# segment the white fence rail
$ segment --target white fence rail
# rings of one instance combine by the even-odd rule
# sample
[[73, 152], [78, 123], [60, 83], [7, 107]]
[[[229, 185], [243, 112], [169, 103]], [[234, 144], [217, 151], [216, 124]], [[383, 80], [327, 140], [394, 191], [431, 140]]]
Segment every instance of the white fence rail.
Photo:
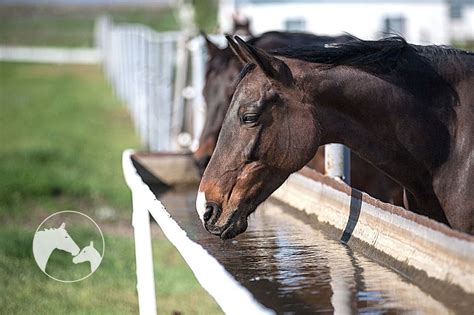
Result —
[[138, 174], [132, 162], [133, 151], [127, 149], [123, 154], [123, 170], [125, 179], [132, 192], [133, 206], [133, 222], [137, 267], [137, 286], [140, 314], [156, 314], [156, 304], [155, 289], [149, 215], [151, 215], [158, 224], [167, 238], [178, 250], [202, 286], [216, 301], [226, 314], [273, 314], [274, 312], [268, 309], [258, 302], [247, 289], [243, 286], [212, 256], [200, 245], [189, 238], [186, 232], [175, 221]]
[[27, 62], [42, 63], [65, 64], [97, 64], [101, 62], [98, 50], [93, 48], [78, 48], [56, 47], [43, 47], [21, 46], [10, 46], [0, 45], [0, 61]]

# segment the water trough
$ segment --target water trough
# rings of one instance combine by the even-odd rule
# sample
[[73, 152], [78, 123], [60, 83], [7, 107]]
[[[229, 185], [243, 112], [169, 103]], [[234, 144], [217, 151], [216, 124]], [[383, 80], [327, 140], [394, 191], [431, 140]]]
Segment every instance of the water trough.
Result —
[[165, 234], [181, 253], [203, 287], [211, 294], [226, 313], [268, 313], [324, 311], [344, 314], [359, 311], [420, 311], [427, 314], [446, 313], [469, 313], [474, 307], [474, 237], [453, 230], [443, 225], [395, 206], [383, 203], [338, 181], [305, 168], [292, 176], [251, 217], [248, 231], [234, 240], [223, 241], [207, 233], [201, 225], [194, 208], [195, 191], [199, 180], [190, 156], [186, 154], [155, 154], [124, 151], [123, 166], [126, 180], [133, 193], [135, 239], [137, 259], [137, 272], [140, 314], [156, 313], [148, 212], [156, 220]]

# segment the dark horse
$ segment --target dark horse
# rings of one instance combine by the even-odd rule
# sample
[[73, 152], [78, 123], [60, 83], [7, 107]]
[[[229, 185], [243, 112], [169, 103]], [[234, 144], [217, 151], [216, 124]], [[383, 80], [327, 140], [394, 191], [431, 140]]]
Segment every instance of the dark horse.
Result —
[[[206, 64], [206, 78], [203, 93], [207, 106], [207, 112], [205, 124], [200, 139], [199, 146], [193, 155], [197, 167], [202, 175], [214, 150], [222, 124], [236, 86], [235, 80], [244, 65], [235, 55], [229, 47], [222, 49], [218, 48], [204, 33], [203, 35], [207, 45], [208, 57]], [[365, 161], [353, 154], [351, 158], [351, 186], [366, 192], [382, 201], [403, 205], [403, 191], [401, 187]], [[343, 43], [353, 39], [349, 35], [344, 35], [332, 37], [328, 36], [320, 36], [304, 33], [272, 32], [267, 32], [258, 37], [253, 38], [248, 41], [253, 45], [266, 50], [284, 47], [295, 47], [315, 43], [322, 44]], [[324, 174], [324, 147], [319, 149], [315, 157], [309, 162], [308, 166]]]
[[304, 166], [314, 155], [319, 145], [330, 143], [343, 143], [402, 185], [415, 197], [418, 212], [450, 225], [456, 229], [470, 233], [474, 232], [474, 105], [474, 54], [450, 48], [409, 45], [400, 36], [377, 41], [356, 40], [328, 47], [318, 45], [278, 51], [278, 58], [237, 38], [238, 44], [228, 37], [229, 42], [239, 57], [247, 62], [239, 77], [238, 84], [224, 122], [215, 150], [202, 178], [196, 202], [197, 210], [207, 230], [223, 239], [231, 238], [247, 230], [247, 216], [287, 179], [289, 175]]

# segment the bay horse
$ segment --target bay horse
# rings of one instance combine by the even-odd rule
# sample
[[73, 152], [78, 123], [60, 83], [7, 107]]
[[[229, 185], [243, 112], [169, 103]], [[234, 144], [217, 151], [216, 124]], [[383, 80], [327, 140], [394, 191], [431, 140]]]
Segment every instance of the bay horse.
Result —
[[347, 43], [328, 46], [314, 45], [293, 49], [289, 48], [270, 54], [241, 40], [226, 37], [237, 56], [247, 62], [239, 77], [239, 81], [220, 133], [215, 150], [201, 180], [196, 202], [197, 211], [206, 229], [211, 233], [225, 239], [232, 238], [246, 230], [248, 216], [293, 173], [305, 165], [314, 155], [319, 146], [328, 143], [342, 143], [395, 180], [412, 194], [418, 207], [415, 211], [465, 232], [474, 234], [474, 90], [474, 53], [438, 46], [420, 46], [409, 44], [401, 37], [392, 37], [376, 41], [355, 39]]
[[[221, 50], [208, 38], [206, 34], [202, 33], [206, 43], [208, 54], [206, 66], [205, 84], [203, 90], [203, 94], [207, 107], [207, 113], [205, 123], [201, 134], [198, 148], [193, 154], [194, 161], [201, 175], [206, 167], [214, 150], [221, 127], [235, 89], [235, 79], [244, 65], [232, 51], [229, 46]], [[351, 185], [357, 189], [361, 190], [382, 201], [399, 205], [403, 205], [403, 190], [399, 185], [368, 163], [352, 153], [351, 158]], [[249, 43], [265, 50], [269, 50], [284, 47], [292, 47], [306, 45], [311, 42], [320, 44], [343, 43], [353, 38], [347, 35], [333, 36], [321, 36], [305, 33], [275, 32], [267, 32], [258, 37], [250, 39]], [[325, 173], [324, 164], [324, 146], [317, 151], [315, 156], [307, 165], [321, 173]], [[237, 25], [236, 20], [233, 25]]]
[[[199, 146], [194, 155], [195, 162], [199, 170], [203, 172], [208, 163], [213, 151], [226, 113], [236, 86], [236, 79], [239, 73], [245, 64], [245, 61], [238, 58], [229, 46], [223, 49], [216, 46], [205, 34], [201, 32], [206, 42], [208, 57], [205, 68], [205, 84], [203, 90], [203, 95], [206, 102], [207, 109], [206, 120], [200, 137]], [[346, 35], [334, 36], [320, 36], [307, 33], [285, 32], [271, 31], [263, 34], [257, 37], [252, 37], [248, 42], [250, 44], [265, 50], [268, 50], [290, 46], [295, 47], [299, 47], [311, 42], [316, 42], [322, 44], [329, 44], [335, 42], [345, 42], [352, 38]]]

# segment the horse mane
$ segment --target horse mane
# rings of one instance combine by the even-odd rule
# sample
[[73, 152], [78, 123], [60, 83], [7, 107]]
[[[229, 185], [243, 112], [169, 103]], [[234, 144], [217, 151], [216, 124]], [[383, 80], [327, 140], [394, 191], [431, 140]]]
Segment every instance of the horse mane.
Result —
[[53, 228], [45, 228], [41, 230], [40, 230], [36, 233], [51, 232], [60, 230], [60, 228], [51, 227]]
[[351, 36], [351, 40], [343, 43], [323, 44], [314, 43], [302, 47], [294, 48], [289, 47], [285, 48], [271, 50], [270, 53], [279, 56], [301, 60], [313, 63], [319, 63], [331, 66], [345, 65], [360, 68], [371, 71], [380, 72], [390, 71], [396, 68], [399, 63], [401, 57], [404, 52], [410, 52], [419, 57], [425, 62], [431, 59], [437, 59], [455, 55], [474, 55], [474, 53], [444, 46], [420, 46], [407, 43], [403, 37], [399, 36], [392, 36], [377, 40], [363, 40], [351, 35], [347, 36]]
[[46, 232], [58, 230], [58, 228], [44, 228], [43, 230], [37, 231], [40, 232]]

